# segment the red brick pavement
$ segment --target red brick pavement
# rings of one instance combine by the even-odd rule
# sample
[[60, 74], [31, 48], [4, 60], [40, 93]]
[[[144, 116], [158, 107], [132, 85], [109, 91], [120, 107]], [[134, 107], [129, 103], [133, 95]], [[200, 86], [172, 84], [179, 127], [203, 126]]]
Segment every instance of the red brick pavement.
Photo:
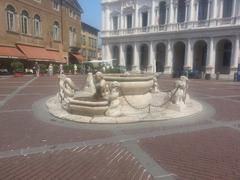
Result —
[[148, 153], [164, 168], [168, 171], [177, 175], [179, 180], [240, 180], [240, 133], [231, 129], [225, 128], [215, 129], [205, 130], [200, 132], [196, 132], [188, 134], [179, 134], [153, 138], [145, 139], [141, 140], [139, 144], [144, 150]]
[[215, 116], [214, 114], [214, 119], [218, 120], [227, 121], [231, 121], [240, 120], [240, 101], [238, 102], [234, 102], [225, 98], [226, 99], [205, 99], [203, 100], [210, 104], [215, 108], [216, 112]]
[[47, 94], [36, 95], [27, 94], [23, 95], [17, 95], [15, 96], [5, 104], [5, 105], [0, 111], [1, 113], [1, 111], [10, 110], [32, 109], [32, 107], [33, 103], [47, 96], [45, 95]]
[[74, 142], [93, 139], [102, 138], [108, 137], [112, 135], [112, 133], [108, 131], [92, 130], [76, 129], [57, 126], [42, 122], [43, 121], [36, 120], [32, 113], [33, 112], [28, 112], [24, 111], [22, 112], [0, 113], [0, 151], [38, 146], [49, 145], [54, 144]]
[[121, 180], [153, 180], [153, 178], [141, 165], [128, 151], [117, 144], [111, 144], [109, 145], [100, 145], [92, 147], [75, 148], [75, 149], [53, 152], [42, 154], [38, 154], [26, 156], [16, 157], [4, 159], [0, 159], [0, 179], [9, 180], [22, 180], [26, 179], [50, 180], [54, 179], [63, 180], [69, 179], [74, 180]]

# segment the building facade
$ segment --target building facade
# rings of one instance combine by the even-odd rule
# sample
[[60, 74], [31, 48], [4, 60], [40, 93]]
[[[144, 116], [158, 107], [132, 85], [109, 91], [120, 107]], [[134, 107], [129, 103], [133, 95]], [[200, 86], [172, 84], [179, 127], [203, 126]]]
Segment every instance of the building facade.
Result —
[[81, 33], [81, 22], [80, 24], [82, 9], [77, 0], [0, 0], [0, 12], [1, 16], [0, 25], [0, 64], [8, 62], [14, 59], [29, 61], [36, 61], [40, 62], [47, 61], [52, 62], [65, 63], [69, 61], [69, 53], [78, 53], [81, 47], [80, 37]]
[[98, 58], [98, 35], [99, 31], [98, 29], [87, 24], [83, 22], [82, 23], [82, 38], [81, 42], [82, 46], [82, 53], [84, 60], [84, 61], [95, 60]]
[[213, 75], [217, 73], [228, 75], [232, 75], [236, 70], [239, 62], [240, 15], [240, 0], [143, 0], [102, 0], [102, 25], [103, 59], [117, 59], [119, 65], [126, 66], [128, 70], [139, 71], [162, 72], [166, 74], [179, 73], [185, 70], [191, 70], [208, 73]]

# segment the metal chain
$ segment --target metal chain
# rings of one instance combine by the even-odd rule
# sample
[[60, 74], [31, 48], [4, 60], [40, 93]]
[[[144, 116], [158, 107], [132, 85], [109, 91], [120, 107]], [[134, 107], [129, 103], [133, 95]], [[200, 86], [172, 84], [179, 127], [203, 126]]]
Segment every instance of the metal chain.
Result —
[[[172, 98], [173, 98], [180, 87], [179, 86], [175, 89], [174, 93], [171, 94], [171, 98], [170, 96], [169, 99], [160, 105], [156, 105], [150, 104], [152, 103], [145, 105], [147, 106], [139, 107], [138, 107], [130, 103], [125, 94], [124, 94], [122, 89], [120, 87], [121, 94], [122, 94], [124, 99], [127, 103], [128, 105], [134, 109], [139, 110], [143, 110], [148, 109], [149, 114], [151, 111], [151, 107], [158, 108], [160, 108], [164, 106], [172, 100]], [[168, 91], [170, 92], [173, 90]]]

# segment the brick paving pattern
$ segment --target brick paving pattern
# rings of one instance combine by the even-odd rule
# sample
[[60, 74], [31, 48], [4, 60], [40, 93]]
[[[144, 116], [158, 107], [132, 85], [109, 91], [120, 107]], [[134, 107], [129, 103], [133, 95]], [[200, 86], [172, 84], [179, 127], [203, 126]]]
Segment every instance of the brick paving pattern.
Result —
[[123, 148], [118, 144], [111, 144], [109, 145], [100, 145], [92, 147], [76, 147], [72, 149], [68, 150], [58, 151], [53, 153], [51, 152], [32, 155], [15, 157], [4, 159], [0, 159], [0, 179], [9, 180], [37, 179], [40, 180], [50, 180], [55, 179], [64, 180], [68, 179], [75, 180], [92, 180], [96, 179], [107, 180], [125, 180], [129, 179], [134, 180], [153, 180], [153, 178], [139, 162], [135, 159], [133, 155]]
[[185, 180], [239, 180], [240, 176], [240, 132], [225, 128], [220, 128], [218, 129], [214, 129], [191, 133], [189, 134], [179, 134], [159, 137], [140, 140], [141, 147], [147, 152], [163, 167], [169, 171], [177, 175], [178, 179]]

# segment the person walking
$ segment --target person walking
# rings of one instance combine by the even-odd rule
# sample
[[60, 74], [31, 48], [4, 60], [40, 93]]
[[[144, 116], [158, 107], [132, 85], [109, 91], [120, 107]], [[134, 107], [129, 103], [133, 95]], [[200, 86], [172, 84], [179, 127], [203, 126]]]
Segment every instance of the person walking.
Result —
[[34, 68], [36, 72], [36, 77], [39, 77], [40, 71], [40, 67], [38, 63], [39, 62], [35, 62], [35, 66], [34, 67], [36, 68]]
[[53, 66], [54, 65], [50, 64], [48, 70], [50, 78], [52, 75], [53, 77]]

